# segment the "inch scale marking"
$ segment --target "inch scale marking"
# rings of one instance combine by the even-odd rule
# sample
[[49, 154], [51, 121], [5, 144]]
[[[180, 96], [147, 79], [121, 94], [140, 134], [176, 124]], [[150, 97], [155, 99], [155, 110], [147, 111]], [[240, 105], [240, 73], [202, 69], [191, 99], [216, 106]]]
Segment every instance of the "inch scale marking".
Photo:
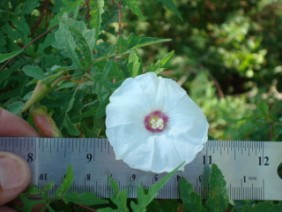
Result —
[[[60, 185], [69, 165], [73, 166], [74, 174], [74, 181], [70, 191], [77, 192], [93, 192], [102, 197], [109, 197], [111, 194], [111, 189], [108, 183], [108, 177], [111, 176], [116, 180], [121, 188], [128, 190], [128, 196], [132, 198], [136, 197], [137, 186], [142, 185], [146, 187], [151, 185], [161, 179], [165, 174], [158, 174], [131, 169], [124, 162], [115, 160], [114, 152], [107, 139], [87, 138], [34, 138], [4, 137], [0, 139], [0, 151], [4, 151], [13, 152], [23, 157], [30, 165], [33, 178], [31, 183], [40, 187], [50, 182], [54, 183], [54, 189]], [[207, 192], [203, 184], [203, 174], [205, 169], [214, 163], [220, 168], [224, 176], [226, 183], [226, 188], [230, 198], [234, 200], [282, 200], [282, 142], [227, 141], [208, 141], [203, 149], [191, 163], [185, 166], [184, 172], [179, 171], [176, 176], [169, 181], [159, 193], [158, 198], [174, 199], [179, 197], [177, 188], [179, 176], [184, 176], [189, 182], [193, 184], [195, 190], [204, 198]]]

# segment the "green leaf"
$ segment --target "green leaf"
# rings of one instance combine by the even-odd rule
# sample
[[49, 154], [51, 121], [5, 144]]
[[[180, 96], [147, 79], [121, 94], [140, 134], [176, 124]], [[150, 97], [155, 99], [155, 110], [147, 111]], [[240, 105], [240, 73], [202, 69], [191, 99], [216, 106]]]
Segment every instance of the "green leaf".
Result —
[[24, 49], [20, 49], [9, 53], [0, 54], [0, 63], [2, 63], [20, 54], [23, 50]]
[[111, 186], [113, 189], [113, 197], [112, 195], [111, 200], [117, 207], [118, 211], [122, 211], [127, 212], [130, 210], [127, 207], [127, 191], [125, 190], [119, 191], [119, 188], [117, 182], [116, 182], [110, 177], [109, 179]]
[[43, 205], [45, 204], [45, 200], [42, 199], [38, 200], [34, 200], [30, 199], [26, 196], [22, 195], [23, 196], [20, 196], [21, 201], [23, 205], [21, 209], [21, 211], [26, 212], [34, 211], [33, 208], [37, 205]]
[[[72, 14], [72, 17], [75, 18], [76, 18], [79, 10], [82, 5], [85, 4], [85, 0], [75, 0], [77, 1], [62, 0], [63, 5], [61, 5], [59, 6], [60, 10], [60, 12], [56, 14], [56, 15], [51, 21], [49, 25], [49, 29], [55, 26], [59, 23], [59, 21], [63, 15], [67, 13], [68, 14]], [[56, 3], [60, 2], [61, 3], [60, 1], [56, 1]]]
[[[51, 183], [47, 183], [49, 184], [44, 185], [44, 187], [40, 189], [38, 187], [34, 186], [33, 185], [28, 188], [26, 192], [21, 194], [20, 196], [21, 202], [22, 200], [23, 206], [22, 211], [27, 212], [33, 211], [34, 206], [38, 205], [42, 205], [43, 207], [44, 208], [47, 203], [48, 205], [49, 199], [49, 191], [53, 188], [53, 184]], [[42, 197], [42, 199], [33, 199], [32, 197], [33, 195], [37, 196], [38, 195]]]
[[81, 70], [88, 68], [89, 64], [91, 64], [93, 57], [92, 51], [96, 43], [95, 34], [95, 29], [88, 30], [84, 22], [75, 20], [67, 17], [67, 14], [61, 17], [59, 28], [55, 33], [55, 40], [52, 47], [62, 50], [62, 54], [69, 58], [73, 61], [73, 65]]
[[140, 74], [141, 74], [142, 70], [142, 64], [138, 55], [136, 52], [137, 51], [132, 51], [129, 56], [128, 61], [128, 62], [127, 66], [131, 77], [134, 77]]
[[[87, 192], [82, 194], [72, 193], [68, 193], [69, 190], [72, 185], [73, 179], [74, 179], [74, 175], [73, 170], [71, 166], [68, 166], [64, 179], [59, 188], [55, 191], [55, 195], [51, 198], [49, 196], [50, 190], [53, 189], [53, 185], [49, 184], [45, 185], [43, 189], [42, 188], [40, 189], [35, 186], [32, 186], [28, 188], [27, 192], [21, 195], [20, 197], [24, 204], [24, 210], [22, 211], [32, 211], [31, 209], [36, 205], [41, 203], [43, 207], [48, 208], [48, 211], [57, 211], [53, 209], [52, 209], [50, 205], [50, 204], [54, 202], [63, 200], [65, 204], [73, 203], [82, 205], [89, 206], [108, 204], [109, 200], [97, 198], [95, 194]], [[40, 195], [42, 199], [38, 200], [33, 200], [35, 199], [30, 198], [29, 199], [30, 195]]]
[[161, 3], [165, 6], [175, 14], [176, 14], [179, 19], [183, 21], [183, 19], [179, 11], [175, 5], [172, 0], [159, 0], [157, 1]]
[[132, 34], [130, 34], [128, 38], [124, 38], [123, 36], [120, 37], [115, 46], [117, 52], [120, 53], [129, 53], [133, 50], [146, 46], [154, 44], [166, 42], [171, 41], [171, 39], [164, 39], [148, 37], [136, 36]]
[[117, 210], [112, 209], [114, 208], [107, 207], [106, 208], [102, 208], [97, 210], [97, 212], [120, 212]]
[[73, 92], [69, 100], [66, 108], [65, 109], [65, 114], [69, 114], [67, 113], [70, 112], [73, 107], [76, 97], [76, 95], [78, 91], [79, 88], [77, 86], [74, 92]]
[[157, 195], [159, 191], [171, 178], [179, 169], [179, 168], [183, 166], [184, 163], [183, 163], [177, 167], [172, 171], [162, 178], [161, 180], [149, 187], [148, 191], [147, 193], [143, 187], [139, 187], [137, 191], [137, 202], [136, 204], [133, 200], [130, 204], [131, 207], [133, 211], [137, 212], [141, 212], [146, 211], [146, 208], [150, 203]]
[[63, 125], [67, 131], [71, 136], [78, 136], [80, 135], [80, 131], [76, 128], [75, 124], [72, 122], [68, 115], [65, 115]]
[[94, 82], [92, 91], [96, 94], [101, 102], [109, 101], [108, 100], [108, 98], [112, 92], [116, 89], [116, 85], [113, 83], [111, 81], [114, 74], [120, 72], [119, 68], [117, 63], [111, 60], [110, 60], [105, 63], [102, 63], [103, 67], [100, 68], [102, 69], [96, 70], [94, 77], [93, 75], [93, 82]]
[[277, 211], [282, 211], [282, 204], [281, 200], [280, 202], [276, 204], [270, 201], [265, 201], [252, 205], [244, 206], [241, 208], [237, 208], [236, 212], [237, 211], [244, 212], [265, 212], [270, 211], [272, 212]]
[[96, 36], [95, 29], [90, 29], [92, 30], [87, 29], [85, 22], [75, 20], [71, 18], [68, 18], [66, 14], [61, 18], [59, 29], [55, 33], [55, 41], [52, 45], [56, 48], [62, 50], [62, 54], [72, 59], [74, 65], [81, 70], [87, 70], [92, 63], [93, 58], [93, 54], [92, 52], [96, 43]]
[[132, 51], [137, 49], [143, 47], [154, 44], [171, 41], [171, 39], [164, 39], [138, 36], [131, 34], [126, 38], [122, 36], [120, 36], [117, 42], [114, 46], [106, 46], [103, 44], [97, 46], [101, 52], [102, 50], [104, 54], [99, 56], [95, 58], [92, 64], [96, 63], [112, 58], [112, 57], [119, 56], [131, 53]]
[[32, 94], [28, 100], [25, 104], [22, 109], [22, 111], [26, 111], [27, 110], [42, 99], [43, 98], [51, 91], [51, 86], [44, 82], [46, 81], [43, 80], [38, 80], [36, 86], [33, 91]]
[[13, 72], [13, 70], [12, 69], [8, 69], [4, 71], [0, 71], [0, 84], [4, 83], [2, 82], [7, 82], [7, 79], [11, 80], [13, 77], [11, 76]]
[[179, 200], [175, 199], [155, 199], [148, 205], [147, 210], [147, 211], [160, 212], [174, 212], [181, 211], [180, 209], [179, 211], [180, 205]]
[[73, 109], [76, 98], [77, 92], [78, 94], [79, 87], [76, 87], [74, 91], [69, 93], [71, 93], [71, 96], [68, 98], [66, 106], [64, 106], [63, 111], [63, 125], [66, 129], [70, 135], [75, 136], [79, 136], [81, 132], [77, 129], [76, 125], [75, 125], [70, 117], [70, 111]]
[[18, 98], [12, 98], [10, 99], [6, 102], [4, 106], [6, 107], [4, 108], [11, 112], [15, 114], [20, 114], [24, 105], [25, 104], [21, 101], [15, 100]]
[[31, 40], [29, 36], [30, 34], [30, 28], [27, 21], [26, 20], [24, 16], [23, 16], [17, 19], [12, 21], [12, 23], [15, 28], [18, 35], [18, 36], [17, 40], [18, 39], [20, 38], [22, 43], [27, 43]]
[[157, 73], [160, 73], [165, 70], [165, 68], [174, 55], [174, 51], [172, 51], [170, 52], [163, 57], [162, 59], [158, 60], [155, 64], [151, 64], [148, 68], [149, 71], [153, 71]]
[[33, 105], [39, 101], [47, 95], [58, 82], [57, 79], [58, 79], [65, 74], [68, 70], [68, 68], [60, 68], [58, 69], [62, 70], [57, 73], [47, 77], [41, 80], [38, 80], [33, 92], [32, 91], [32, 95], [25, 104], [22, 110], [25, 111], [27, 110]]
[[[35, 195], [33, 196], [40, 195], [43, 193], [43, 190], [38, 188], [38, 187], [34, 185], [30, 185], [32, 186], [29, 186], [27, 190], [19, 196], [21, 200], [23, 203], [24, 207], [23, 211], [31, 211], [32, 208], [37, 204], [38, 204], [38, 200], [33, 200], [30, 198], [28, 197]], [[40, 200], [43, 201], [45, 200]]]
[[74, 193], [66, 194], [63, 198], [64, 202], [68, 203], [71, 202], [77, 204], [79, 204], [89, 206], [95, 206], [103, 204], [108, 204], [109, 202], [109, 201], [105, 199], [101, 199], [96, 196], [95, 194], [88, 192], [82, 194]]
[[68, 16], [63, 16], [60, 23], [64, 23], [75, 38], [78, 49], [88, 62], [92, 62], [92, 51], [96, 43], [96, 33], [94, 29], [89, 30], [86, 25], [83, 21], [79, 21], [66, 17]]
[[[37, 187], [38, 186], [32, 185], [30, 186], [29, 186], [27, 190], [25, 192], [29, 195], [37, 195], [43, 192], [42, 191], [42, 190]], [[25, 194], [26, 193], [22, 194], [25, 195]]]
[[19, 7], [18, 9], [24, 14], [31, 14], [32, 10], [36, 8], [36, 6], [37, 8], [39, 4], [39, 0], [27, 0], [23, 3], [25, 4], [19, 4], [20, 9]]
[[209, 188], [208, 199], [206, 202], [206, 206], [208, 210], [212, 212], [223, 211], [228, 208], [229, 198], [227, 194], [226, 187], [226, 183], [222, 174], [219, 168], [214, 164], [213, 164], [211, 169], [211, 173], [209, 181]]
[[141, 8], [141, 4], [139, 3], [142, 3], [138, 0], [124, 0], [122, 3], [129, 7], [131, 11], [141, 19], [144, 19], [145, 18], [140, 8]]
[[73, 63], [74, 67], [78, 68], [82, 70], [83, 68], [82, 63], [81, 65], [80, 59], [76, 51], [77, 46], [74, 38], [70, 31], [68, 29], [66, 25], [62, 22], [60, 22], [59, 28], [55, 33], [55, 40], [52, 46], [63, 51], [61, 53], [67, 57], [71, 58], [71, 59]]
[[45, 75], [42, 69], [38, 66], [27, 65], [22, 68], [22, 69], [24, 73], [28, 76], [38, 80], [44, 79], [45, 77]]
[[202, 203], [202, 200], [200, 196], [193, 190], [193, 186], [189, 183], [187, 182], [185, 178], [181, 177], [179, 181], [179, 183], [180, 197], [183, 203], [183, 210], [186, 211], [197, 211], [202, 212], [206, 211]]
[[68, 166], [67, 169], [66, 174], [63, 180], [63, 181], [60, 186], [56, 191], [55, 196], [59, 198], [65, 195], [66, 195], [66, 194], [70, 188], [72, 184], [74, 179], [74, 175], [73, 170], [71, 166]]
[[102, 21], [102, 15], [104, 12], [104, 0], [97, 0], [93, 1], [90, 1], [91, 7], [92, 8], [93, 8], [90, 12], [91, 17], [90, 24], [95, 30], [95, 36], [96, 40], [98, 39], [100, 32], [101, 25]]

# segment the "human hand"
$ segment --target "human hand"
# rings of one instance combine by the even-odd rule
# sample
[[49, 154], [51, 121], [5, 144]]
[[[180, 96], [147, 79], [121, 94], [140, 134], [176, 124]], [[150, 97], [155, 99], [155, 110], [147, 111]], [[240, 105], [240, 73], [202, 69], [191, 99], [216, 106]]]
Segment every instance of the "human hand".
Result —
[[[25, 160], [14, 154], [6, 152], [0, 152], [0, 212], [7, 211], [14, 211], [13, 210], [4, 206], [3, 205], [17, 197], [30, 183], [31, 175], [29, 168]], [[0, 137], [7, 136], [26, 136], [33, 137], [38, 136], [37, 132], [25, 121], [22, 119], [5, 110], [0, 108]]]

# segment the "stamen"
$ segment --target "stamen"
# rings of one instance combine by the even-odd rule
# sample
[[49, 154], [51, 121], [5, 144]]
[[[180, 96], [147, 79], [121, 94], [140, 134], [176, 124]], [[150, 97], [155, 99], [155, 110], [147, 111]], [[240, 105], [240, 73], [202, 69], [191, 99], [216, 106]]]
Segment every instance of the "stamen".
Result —
[[167, 115], [162, 112], [158, 110], [152, 112], [145, 117], [144, 122], [145, 128], [149, 131], [154, 133], [158, 132], [162, 132], [166, 127], [167, 125], [168, 119]]

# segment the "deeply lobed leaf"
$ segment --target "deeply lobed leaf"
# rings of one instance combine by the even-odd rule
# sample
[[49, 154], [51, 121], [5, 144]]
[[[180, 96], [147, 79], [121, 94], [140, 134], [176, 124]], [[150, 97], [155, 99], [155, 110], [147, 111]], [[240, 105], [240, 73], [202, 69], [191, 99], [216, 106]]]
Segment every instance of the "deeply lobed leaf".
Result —
[[193, 211], [202, 212], [206, 211], [206, 208], [203, 206], [201, 197], [194, 191], [192, 185], [188, 182], [187, 182], [185, 178], [181, 177], [179, 181], [179, 183], [180, 197], [183, 203], [183, 210], [186, 211]]
[[208, 210], [212, 212], [223, 211], [227, 209], [228, 208], [229, 198], [227, 194], [226, 185], [226, 183], [222, 174], [222, 173], [218, 167], [214, 164], [212, 164], [211, 170], [211, 174], [209, 180], [209, 188], [208, 199], [206, 202], [206, 206]]
[[139, 187], [137, 191], [137, 202], [132, 201], [130, 205], [133, 211], [139, 212], [146, 211], [146, 208], [157, 195], [160, 190], [171, 178], [179, 169], [184, 163], [177, 167], [172, 171], [162, 178], [161, 180], [149, 187], [148, 191], [146, 191], [143, 187]]

